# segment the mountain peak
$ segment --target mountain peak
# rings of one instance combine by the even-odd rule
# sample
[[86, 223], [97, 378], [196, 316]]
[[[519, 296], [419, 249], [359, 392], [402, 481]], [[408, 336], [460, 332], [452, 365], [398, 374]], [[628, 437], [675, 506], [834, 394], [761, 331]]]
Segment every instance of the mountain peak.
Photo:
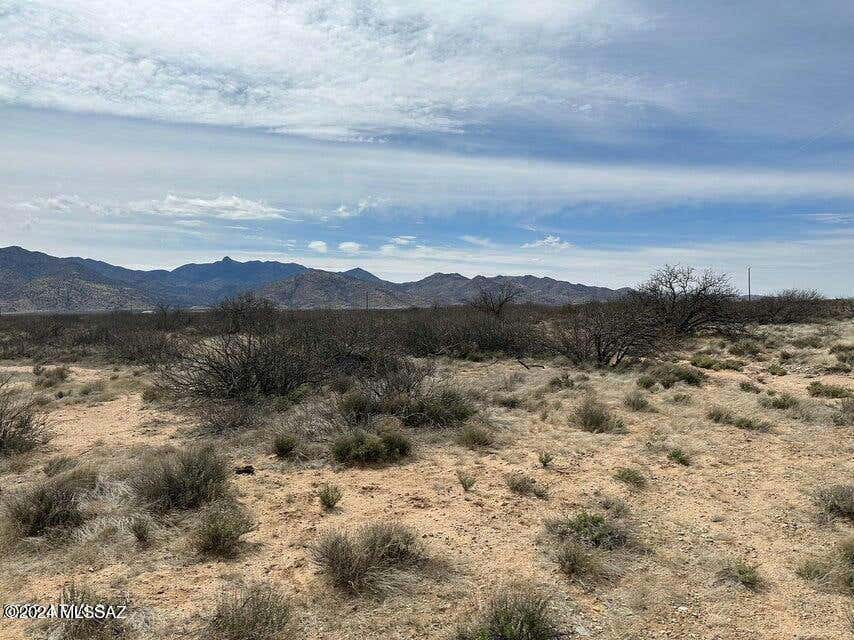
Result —
[[342, 272], [342, 275], [362, 281], [367, 282], [378, 282], [382, 280], [370, 272], [358, 267]]

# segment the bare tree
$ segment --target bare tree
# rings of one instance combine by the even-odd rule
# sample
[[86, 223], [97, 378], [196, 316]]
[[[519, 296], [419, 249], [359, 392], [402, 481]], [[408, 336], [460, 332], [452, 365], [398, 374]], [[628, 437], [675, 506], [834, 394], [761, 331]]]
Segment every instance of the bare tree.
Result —
[[519, 286], [508, 280], [504, 280], [497, 287], [481, 288], [477, 294], [468, 302], [470, 306], [480, 311], [497, 318], [501, 317], [507, 306], [511, 304], [521, 296], [523, 290]]
[[629, 297], [647, 309], [653, 316], [660, 327], [677, 335], [693, 335], [703, 330], [724, 328], [738, 323], [740, 318], [735, 304], [739, 295], [726, 274], [717, 274], [710, 270], [698, 271], [689, 266], [675, 266], [667, 265], [657, 271], [634, 291]]

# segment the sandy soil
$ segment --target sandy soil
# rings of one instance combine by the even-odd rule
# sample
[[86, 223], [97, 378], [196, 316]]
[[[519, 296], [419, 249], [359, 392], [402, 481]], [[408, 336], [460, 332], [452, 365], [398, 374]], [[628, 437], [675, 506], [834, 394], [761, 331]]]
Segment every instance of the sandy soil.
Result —
[[[213, 609], [220, 594], [239, 583], [265, 579], [293, 597], [299, 639], [447, 638], [455, 624], [466, 619], [495, 587], [517, 577], [529, 578], [551, 591], [568, 637], [718, 639], [840, 639], [852, 632], [845, 617], [852, 598], [819, 589], [795, 575], [796, 564], [853, 532], [850, 522], [822, 522], [810, 494], [821, 485], [854, 481], [854, 440], [851, 427], [835, 426], [828, 417], [835, 401], [808, 398], [806, 391], [828, 350], [797, 350], [786, 377], [766, 373], [773, 352], [739, 372], [712, 372], [703, 388], [683, 387], [649, 393], [653, 411], [631, 412], [621, 401], [634, 388], [638, 373], [588, 372], [591, 380], [573, 389], [547, 391], [547, 382], [558, 373], [581, 374], [551, 361], [529, 370], [514, 362], [441, 362], [441, 371], [481, 399], [485, 415], [500, 429], [499, 445], [488, 451], [469, 451], [442, 433], [415, 434], [418, 451], [410, 462], [373, 469], [344, 469], [324, 460], [281, 462], [268, 453], [262, 433], [222, 443], [235, 465], [252, 463], [257, 473], [232, 478], [238, 497], [258, 523], [243, 554], [227, 562], [199, 559], [186, 543], [192, 514], [159, 521], [153, 546], [142, 550], [121, 526], [95, 528], [64, 546], [17, 549], [0, 558], [0, 602], [55, 602], [61, 586], [73, 578], [110, 593], [128, 592], [141, 619], [142, 638], [191, 638]], [[145, 447], [193, 439], [193, 418], [141, 399], [139, 386], [121, 383], [132, 375], [76, 366], [66, 387], [103, 380], [110, 393], [81, 402], [50, 405], [54, 439], [43, 449], [0, 467], [3, 494], [43, 477], [41, 466], [59, 453], [90, 462], [119, 478]], [[383, 599], [347, 598], [332, 592], [312, 566], [308, 548], [320, 532], [393, 519], [420, 531], [432, 556], [443, 561], [409, 576]], [[542, 537], [544, 519], [595, 505], [605, 496], [623, 499], [631, 511], [627, 518], [650, 553], [626, 556], [619, 579], [590, 588], [569, 582], [556, 569]], [[589, 434], [572, 425], [570, 411], [592, 393], [625, 419], [628, 434]], [[756, 594], [715, 578], [722, 561], [733, 556], [756, 564], [767, 586]], [[757, 395], [740, 391], [738, 382], [762, 380], [761, 387], [799, 396], [808, 408], [798, 414], [758, 407]], [[709, 421], [705, 414], [711, 405], [726, 406], [739, 415], [760, 415], [774, 423], [771, 433], [754, 433]], [[513, 495], [504, 482], [510, 471], [525, 471], [550, 488], [548, 500]], [[324, 514], [317, 503], [317, 486], [332, 481], [345, 489], [339, 510]], [[631, 490], [612, 477], [617, 467], [639, 468], [649, 481], [644, 490]], [[24, 638], [38, 626], [3, 620], [0, 638]], [[690, 467], [667, 460], [667, 446], [680, 446], [694, 456]], [[454, 474], [461, 468], [478, 478], [474, 489], [463, 494]], [[851, 374], [820, 374], [818, 380], [854, 387]], [[495, 396], [521, 397], [524, 406], [509, 410], [494, 403]], [[30, 367], [15, 363], [1, 366], [26, 381]], [[541, 468], [536, 453], [546, 450], [555, 455], [551, 468]], [[840, 340], [852, 338], [854, 327], [849, 323], [836, 328]], [[677, 392], [691, 395], [688, 405], [671, 402]]]

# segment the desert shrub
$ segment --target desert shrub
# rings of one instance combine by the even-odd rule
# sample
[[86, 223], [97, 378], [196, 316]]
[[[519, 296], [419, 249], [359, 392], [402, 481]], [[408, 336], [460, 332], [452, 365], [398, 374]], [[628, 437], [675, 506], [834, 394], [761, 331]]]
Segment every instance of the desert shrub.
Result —
[[317, 341], [290, 335], [231, 335], [219, 336], [186, 347], [180, 359], [161, 369], [161, 383], [180, 395], [199, 398], [246, 401], [260, 397], [289, 396], [305, 385], [315, 385], [324, 378], [325, 368]]
[[286, 598], [269, 585], [260, 582], [223, 596], [220, 600], [216, 610], [206, 626], [204, 636], [213, 640], [279, 640], [283, 638], [292, 618], [291, 606]]
[[476, 413], [476, 408], [465, 396], [454, 390], [445, 388], [419, 398], [408, 407], [401, 417], [404, 423], [411, 426], [427, 425], [431, 426], [444, 427], [463, 423]]
[[95, 487], [97, 480], [97, 472], [87, 467], [79, 467], [46, 479], [9, 495], [4, 502], [3, 507], [6, 523], [13, 535], [19, 538], [41, 536], [51, 534], [61, 534], [84, 523], [85, 517], [80, 508], [80, 499]]
[[564, 373], [549, 379], [548, 388], [553, 391], [565, 389], [571, 389], [575, 387], [575, 382], [568, 373]]
[[707, 354], [697, 353], [690, 360], [691, 365], [703, 369], [709, 369], [717, 371], [722, 370], [732, 370], [739, 371], [743, 368], [744, 363], [738, 360], [732, 359], [727, 359], [723, 360], [715, 358]]
[[535, 478], [519, 472], [514, 472], [507, 475], [505, 479], [508, 488], [514, 493], [527, 496], [532, 495], [540, 499], [548, 499], [548, 489], [537, 483]]
[[646, 479], [641, 472], [636, 469], [627, 467], [621, 467], [615, 472], [614, 478], [632, 487], [640, 489], [644, 488], [647, 484]]
[[405, 433], [394, 430], [385, 430], [378, 433], [373, 433], [359, 429], [339, 435], [332, 443], [332, 455], [337, 462], [350, 465], [368, 465], [396, 461], [411, 454], [411, 444]]
[[649, 375], [655, 379], [663, 388], [668, 389], [681, 382], [691, 386], [700, 386], [706, 380], [706, 375], [700, 370], [694, 367], [686, 366], [670, 363], [663, 363], [656, 366], [651, 370]]
[[674, 404], [681, 405], [687, 405], [691, 403], [692, 399], [691, 395], [687, 393], [678, 392], [669, 397], [669, 401]]
[[312, 549], [312, 559], [333, 587], [351, 594], [359, 594], [383, 590], [388, 572], [410, 568], [422, 563], [426, 558], [422, 544], [414, 531], [402, 525], [382, 523], [366, 526], [354, 535], [337, 532], [328, 533], [321, 537]]
[[287, 459], [292, 457], [296, 454], [299, 444], [299, 440], [295, 434], [283, 431], [279, 431], [273, 434], [272, 443], [272, 450], [278, 459]]
[[495, 443], [495, 437], [492, 430], [487, 425], [480, 422], [470, 422], [463, 425], [459, 431], [456, 438], [458, 443], [469, 448], [484, 448], [493, 446]]
[[459, 626], [455, 632], [454, 640], [554, 640], [561, 635], [556, 622], [550, 610], [551, 602], [547, 596], [532, 586], [520, 583], [515, 583], [508, 586], [490, 599], [477, 618], [473, 622]]
[[36, 378], [34, 386], [42, 388], [48, 388], [56, 386], [64, 382], [69, 378], [71, 371], [67, 366], [63, 365], [55, 367], [44, 367], [40, 365], [36, 365], [33, 369], [33, 373]]
[[774, 294], [758, 298], [749, 305], [749, 312], [752, 319], [756, 322], [767, 324], [786, 324], [804, 322], [820, 318], [826, 315], [821, 294], [817, 290], [789, 289]]
[[689, 453], [682, 449], [677, 447], [669, 450], [667, 457], [670, 460], [684, 466], [690, 466], [692, 459]]
[[810, 395], [815, 397], [840, 398], [850, 398], [854, 397], [854, 391], [838, 385], [826, 384], [817, 381], [813, 381], [808, 385], [807, 390]]
[[761, 352], [762, 348], [760, 344], [757, 341], [749, 339], [739, 339], [729, 347], [729, 353], [735, 356], [756, 356]]
[[813, 335], [799, 337], [789, 340], [789, 343], [794, 346], [801, 349], [808, 348], [820, 348], [823, 344], [823, 337], [818, 334], [811, 334]]
[[783, 376], [787, 375], [788, 371], [783, 367], [779, 364], [773, 363], [767, 368], [767, 372], [772, 375], [779, 376]]
[[141, 516], [137, 516], [132, 519], [129, 524], [129, 529], [137, 543], [142, 547], [146, 547], [150, 545], [152, 541], [152, 524], [149, 518]]
[[341, 488], [334, 484], [326, 483], [321, 486], [318, 492], [318, 497], [323, 509], [329, 511], [334, 509], [343, 496], [343, 492]]
[[732, 424], [735, 418], [731, 411], [725, 408], [717, 406], [714, 406], [709, 409], [706, 416], [715, 423]]
[[756, 385], [750, 382], [746, 381], [739, 382], [739, 387], [742, 391], [757, 394], [761, 393], [761, 389]]
[[843, 398], [837, 411], [832, 415], [832, 419], [835, 424], [839, 426], [846, 426], [854, 425], [854, 398]]
[[626, 430], [623, 421], [613, 416], [606, 406], [592, 398], [588, 397], [576, 409], [572, 415], [572, 421], [578, 425], [582, 430], [594, 433], [625, 433]]
[[650, 389], [657, 384], [657, 380], [652, 376], [647, 374], [643, 374], [637, 379], [636, 384], [640, 387], [646, 389]]
[[799, 406], [800, 402], [797, 398], [787, 393], [778, 394], [780, 395], [759, 398], [759, 403], [762, 407], [783, 410], [790, 409]]
[[48, 425], [45, 415], [38, 411], [34, 401], [21, 400], [11, 387], [11, 377], [0, 375], [0, 457], [30, 451], [45, 443], [49, 437]]
[[86, 618], [65, 618], [57, 620], [48, 626], [48, 637], [64, 640], [120, 640], [134, 635], [126, 618], [117, 618], [121, 611], [120, 607], [124, 607], [124, 616], [127, 616], [127, 608], [130, 604], [126, 597], [111, 598], [86, 586], [72, 582], [63, 587], [59, 599], [60, 605], [69, 605], [77, 608], [102, 606], [111, 607], [104, 611], [105, 615], [100, 620], [96, 617]]
[[552, 463], [554, 458], [553, 454], [547, 451], [539, 451], [538, 454], [538, 460], [543, 468], [548, 468]]
[[649, 400], [639, 391], [635, 390], [628, 393], [624, 398], [623, 402], [626, 407], [635, 411], [641, 411], [649, 408]]
[[199, 405], [198, 410], [200, 417], [200, 425], [203, 431], [216, 435], [224, 435], [236, 433], [256, 425], [259, 411], [258, 407], [249, 403], [237, 402], [220, 402], [212, 401]]
[[827, 590], [834, 590], [845, 595], [854, 596], [854, 536], [849, 536], [843, 540], [825, 556], [808, 558], [799, 565], [796, 570], [797, 575], [803, 579], [813, 582], [820, 588]]
[[183, 449], [167, 451], [149, 455], [131, 478], [131, 484], [139, 496], [150, 508], [161, 512], [192, 509], [226, 496], [228, 487], [228, 470], [225, 461], [211, 445], [196, 445]]
[[73, 468], [78, 464], [78, 460], [70, 456], [60, 455], [51, 459], [43, 465], [43, 471], [45, 475], [51, 477]]
[[742, 416], [735, 418], [732, 424], [737, 428], [749, 431], [763, 432], [763, 433], [771, 431], [773, 427], [769, 422], [755, 418]]
[[717, 578], [722, 581], [738, 584], [752, 591], [758, 591], [761, 587], [763, 583], [762, 579], [755, 565], [751, 565], [740, 559], [734, 559], [726, 562], [723, 566], [717, 573]]
[[815, 495], [815, 501], [830, 517], [840, 517], [854, 521], [854, 484], [838, 484], [825, 487], [818, 490]]
[[473, 476], [459, 469], [456, 473], [457, 478], [464, 492], [468, 492], [476, 483], [476, 478]]
[[504, 395], [506, 396], [501, 396], [496, 399], [496, 404], [505, 408], [510, 409], [515, 409], [520, 408], [523, 404], [522, 400], [518, 396], [510, 395]]
[[603, 563], [598, 552], [574, 540], [566, 540], [559, 543], [554, 553], [554, 559], [560, 571], [568, 578], [575, 580], [591, 579], [595, 581], [603, 576], [605, 572]]
[[607, 550], [614, 550], [631, 544], [632, 540], [628, 531], [621, 525], [614, 522], [604, 515], [582, 511], [573, 516], [548, 519], [545, 523], [546, 531], [560, 540], [572, 540], [589, 548], [597, 548]]
[[242, 543], [242, 537], [254, 529], [254, 524], [250, 516], [239, 505], [227, 501], [213, 504], [203, 510], [191, 537], [193, 548], [200, 554], [222, 558], [230, 558], [236, 556]]

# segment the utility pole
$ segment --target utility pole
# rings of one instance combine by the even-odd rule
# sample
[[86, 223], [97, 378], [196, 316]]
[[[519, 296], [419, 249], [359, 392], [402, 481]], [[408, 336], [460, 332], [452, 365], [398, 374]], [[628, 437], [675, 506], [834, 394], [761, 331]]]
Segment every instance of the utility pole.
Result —
[[748, 302], [751, 302], [752, 297], [751, 296], [751, 267], [749, 266], [747, 267], [748, 289]]

